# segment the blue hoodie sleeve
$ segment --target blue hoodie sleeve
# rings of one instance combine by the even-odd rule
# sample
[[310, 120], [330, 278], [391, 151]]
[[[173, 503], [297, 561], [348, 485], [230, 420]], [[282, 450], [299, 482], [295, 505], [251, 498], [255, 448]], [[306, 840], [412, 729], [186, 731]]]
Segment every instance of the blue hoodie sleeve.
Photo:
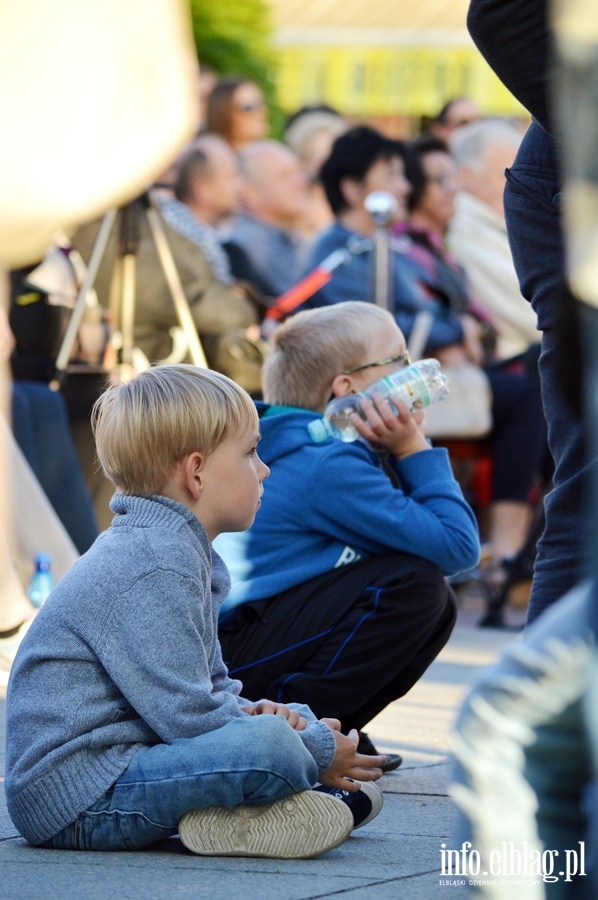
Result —
[[371, 555], [384, 554], [396, 550], [422, 557], [436, 564], [447, 576], [476, 566], [479, 559], [479, 536], [475, 517], [452, 473], [447, 452], [443, 447], [419, 452], [393, 464], [401, 483], [401, 489], [395, 488], [368, 448], [359, 441], [348, 445], [331, 438], [330, 446], [322, 447], [323, 453], [309, 489], [310, 502], [305, 514], [310, 527]]

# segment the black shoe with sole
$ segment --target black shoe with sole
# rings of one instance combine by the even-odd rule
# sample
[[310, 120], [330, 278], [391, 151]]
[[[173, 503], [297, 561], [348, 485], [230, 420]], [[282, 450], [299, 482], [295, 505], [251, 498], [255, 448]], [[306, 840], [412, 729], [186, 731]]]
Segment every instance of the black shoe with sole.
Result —
[[357, 749], [358, 753], [370, 756], [381, 755], [388, 755], [388, 762], [384, 764], [380, 767], [385, 774], [398, 768], [402, 764], [403, 758], [398, 754], [380, 754], [373, 744], [367, 733], [359, 731], [359, 741]]
[[319, 785], [313, 790], [330, 795], [348, 806], [353, 816], [354, 824], [353, 828], [356, 829], [367, 824], [377, 816], [383, 806], [383, 795], [379, 788], [372, 782], [360, 782], [360, 790], [356, 792], [351, 792], [338, 788]]

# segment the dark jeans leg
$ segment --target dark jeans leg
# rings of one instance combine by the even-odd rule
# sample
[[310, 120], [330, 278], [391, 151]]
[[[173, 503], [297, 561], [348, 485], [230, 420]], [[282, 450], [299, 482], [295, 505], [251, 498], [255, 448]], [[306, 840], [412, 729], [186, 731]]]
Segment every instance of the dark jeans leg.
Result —
[[92, 505], [70, 430], [64, 399], [61, 393], [52, 391], [44, 382], [16, 381], [13, 385], [13, 396], [12, 407], [14, 436], [52, 506], [81, 555], [90, 547], [99, 532]]
[[509, 172], [505, 194], [505, 213], [513, 257], [523, 294], [532, 304], [538, 316], [539, 328], [543, 330], [542, 351], [539, 364], [543, 402], [548, 431], [548, 441], [555, 465], [552, 490], [545, 500], [546, 525], [538, 546], [528, 617], [528, 623], [573, 587], [578, 579], [583, 550], [584, 510], [589, 487], [588, 463], [581, 422], [574, 416], [562, 396], [557, 349], [560, 337], [558, 329], [558, 308], [564, 289], [564, 253], [560, 219], [561, 189], [553, 139], [533, 122], [523, 141], [515, 163]]
[[487, 373], [493, 391], [493, 411], [494, 425], [491, 437], [493, 458], [493, 501], [505, 501], [528, 502], [530, 490], [541, 468], [546, 448], [546, 428], [538, 378], [526, 373], [490, 369]]
[[318, 717], [329, 716], [341, 719], [344, 732], [354, 727], [360, 729], [390, 702], [406, 693], [424, 672], [449, 637], [455, 621], [455, 607], [440, 569], [416, 556], [398, 555], [366, 559], [319, 577], [264, 602], [243, 607], [235, 621], [220, 628], [220, 640], [231, 675], [243, 680], [245, 696], [270, 698], [282, 702], [305, 702]]

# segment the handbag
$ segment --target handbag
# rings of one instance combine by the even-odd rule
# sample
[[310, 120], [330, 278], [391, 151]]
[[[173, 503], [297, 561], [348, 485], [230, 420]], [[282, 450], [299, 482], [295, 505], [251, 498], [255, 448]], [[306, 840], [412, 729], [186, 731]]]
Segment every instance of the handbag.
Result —
[[[448, 398], [426, 408], [426, 435], [431, 438], [472, 439], [486, 437], [491, 431], [493, 426], [492, 411], [492, 392], [488, 378], [481, 366], [465, 361], [457, 365], [446, 365], [441, 368], [448, 380], [449, 388]], [[413, 360], [420, 359], [428, 338], [433, 320], [432, 313], [425, 311], [417, 314], [407, 348]]]

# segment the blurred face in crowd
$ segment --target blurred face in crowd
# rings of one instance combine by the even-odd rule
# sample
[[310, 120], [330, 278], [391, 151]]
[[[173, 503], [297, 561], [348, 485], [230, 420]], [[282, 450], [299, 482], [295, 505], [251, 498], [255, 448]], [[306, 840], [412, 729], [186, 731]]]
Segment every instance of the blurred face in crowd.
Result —
[[245, 176], [242, 181], [242, 195], [244, 206], [248, 212], [261, 220], [278, 227], [294, 227], [305, 211], [308, 198], [307, 193], [307, 178], [296, 155], [282, 144], [273, 141], [247, 148], [247, 153], [243, 156]]
[[475, 169], [463, 165], [460, 174], [460, 185], [462, 189], [488, 205], [502, 218], [504, 216], [503, 199], [505, 184], [505, 169], [512, 166], [517, 152], [517, 147], [512, 144], [497, 143], [487, 149], [479, 164]]
[[480, 109], [476, 103], [467, 97], [456, 98], [449, 106], [444, 118], [441, 122], [434, 122], [429, 132], [447, 143], [455, 130], [465, 125], [475, 121], [481, 117], [481, 113]]
[[258, 86], [251, 82], [243, 82], [235, 90], [232, 98], [231, 121], [231, 144], [236, 150], [251, 141], [263, 139], [268, 133], [268, 122], [267, 109], [262, 92]]
[[423, 227], [442, 233], [446, 231], [449, 223], [455, 212], [455, 199], [458, 188], [457, 168], [451, 156], [447, 153], [440, 151], [433, 151], [422, 156], [421, 161], [426, 181], [426, 185], [417, 206], [412, 212], [412, 220]]
[[359, 209], [363, 208], [367, 196], [376, 191], [384, 191], [389, 193], [395, 198], [397, 205], [395, 220], [400, 221], [406, 218], [407, 210], [407, 201], [411, 187], [405, 175], [403, 159], [399, 156], [394, 156], [388, 159], [380, 159], [372, 165], [362, 180], [345, 179], [342, 186], [344, 195], [349, 206], [354, 209]]
[[205, 134], [195, 140], [181, 157], [180, 169], [175, 182], [177, 197], [185, 203], [199, 219], [214, 227], [218, 227], [222, 221], [238, 211], [240, 203], [240, 180], [237, 156], [227, 142], [215, 135]]

